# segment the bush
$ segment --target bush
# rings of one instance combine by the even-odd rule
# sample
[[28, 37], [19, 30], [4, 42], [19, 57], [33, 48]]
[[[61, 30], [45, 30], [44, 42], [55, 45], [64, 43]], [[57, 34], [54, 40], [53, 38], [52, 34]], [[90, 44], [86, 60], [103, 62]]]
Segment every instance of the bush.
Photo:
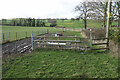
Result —
[[120, 38], [119, 32], [114, 30], [111, 30], [110, 33], [110, 39], [114, 40], [115, 42], [119, 42]]
[[58, 22], [54, 19], [51, 19], [47, 21], [52, 24], [49, 25], [51, 26], [49, 27], [54, 27], [58, 24], [55, 23]]
[[106, 29], [104, 28], [96, 28], [94, 27], [89, 29], [83, 30], [83, 31], [87, 37], [90, 37], [90, 29], [92, 29], [92, 37], [95, 38], [101, 38], [105, 37], [106, 33]]

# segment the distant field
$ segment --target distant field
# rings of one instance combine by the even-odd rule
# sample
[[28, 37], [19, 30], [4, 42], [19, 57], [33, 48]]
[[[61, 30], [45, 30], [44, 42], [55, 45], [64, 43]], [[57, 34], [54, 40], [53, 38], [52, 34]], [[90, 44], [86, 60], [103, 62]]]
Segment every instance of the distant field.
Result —
[[33, 54], [24, 54], [18, 57], [14, 60], [13, 56], [15, 56], [16, 55], [11, 56], [5, 63], [3, 60], [3, 68], [2, 66], [3, 74], [3, 78], [117, 78], [118, 76], [118, 71], [117, 73], [118, 67], [118, 61], [117, 57], [111, 56], [109, 55], [111, 54], [102, 54], [98, 53], [94, 54], [91, 52], [86, 52], [71, 50], [60, 50], [42, 49], [35, 49], [37, 50], [33, 51]]
[[[51, 32], [57, 32], [62, 30], [60, 29], [59, 29], [48, 27], [30, 27], [16, 26], [2, 26], [2, 32], [6, 34], [5, 37], [5, 38], [9, 39], [9, 37], [11, 42], [12, 41], [16, 40], [16, 31], [18, 35], [17, 37], [17, 41], [19, 39], [25, 38], [26, 36], [26, 31], [27, 33], [27, 37], [30, 37], [33, 30], [34, 35], [38, 35], [38, 30], [39, 32], [39, 34], [44, 33], [45, 33], [47, 29]], [[75, 21], [67, 20], [61, 21], [63, 20], [57, 20], [57, 27], [61, 26], [64, 27], [74, 29], [80, 29], [84, 28], [84, 24], [83, 20]], [[103, 24], [103, 22], [102, 21], [94, 20], [88, 20], [87, 23], [87, 27], [95, 27], [100, 28]], [[45, 21], [47, 26], [51, 25], [49, 24], [51, 23], [49, 23], [46, 21]], [[117, 22], [113, 22], [112, 25], [117, 25]], [[10, 32], [10, 38], [9, 36], [9, 31]]]
[[[65, 20], [64, 21], [58, 20], [57, 22], [57, 26], [61, 26], [74, 29], [79, 29], [84, 28], [84, 21], [82, 20], [77, 21]], [[103, 23], [103, 21], [97, 20], [87, 20], [87, 27], [89, 28], [90, 27], [94, 27], [98, 28], [102, 27]], [[112, 25], [117, 25], [118, 23], [117, 22], [113, 22]]]
[[[68, 20], [64, 20], [63, 22], [60, 20], [57, 21], [57, 26], [61, 26], [74, 29], [79, 29], [84, 28], [84, 24], [83, 20], [75, 21]], [[102, 26], [103, 24], [103, 23], [99, 21], [97, 22], [98, 21], [88, 20], [87, 23], [87, 27], [97, 27], [97, 28]]]
[[[82, 19], [78, 21], [79, 20], [71, 21], [71, 19], [67, 19], [69, 20], [63, 20], [65, 21], [59, 20], [57, 20], [57, 26], [61, 26], [69, 28], [76, 28], [77, 29], [84, 28], [84, 21]], [[97, 27], [98, 28], [102, 26], [103, 24], [103, 20], [87, 20], [87, 27]], [[46, 26], [50, 26], [50, 23], [48, 23], [48, 20], [42, 20], [44, 21]], [[113, 20], [112, 25], [116, 25], [119, 23], [114, 21]], [[7, 23], [8, 24], [12, 21], [10, 19], [6, 21]], [[107, 24], [107, 21], [106, 22]]]
[[57, 26], [62, 26], [63, 27], [75, 29], [73, 28], [79, 28], [79, 29], [83, 27], [84, 27], [83, 21], [82, 20], [78, 21], [65, 20], [64, 21], [58, 20], [57, 22]]
[[34, 36], [39, 34], [46, 33], [46, 32], [48, 28], [49, 32], [55, 32], [62, 31], [62, 29], [58, 29], [50, 27], [29, 27], [15, 26], [2, 26], [2, 33], [5, 33], [5, 38], [9, 39], [9, 31], [10, 33], [10, 41], [12, 41], [16, 40], [16, 31], [17, 33], [17, 40], [21, 39], [26, 37], [26, 31], [27, 33], [27, 37], [30, 37], [33, 30], [33, 32]]

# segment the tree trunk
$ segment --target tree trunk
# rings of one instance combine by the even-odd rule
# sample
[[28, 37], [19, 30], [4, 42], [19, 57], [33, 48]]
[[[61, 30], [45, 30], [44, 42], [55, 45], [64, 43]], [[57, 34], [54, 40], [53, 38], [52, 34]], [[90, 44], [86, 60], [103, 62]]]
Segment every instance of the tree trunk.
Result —
[[85, 19], [84, 21], [85, 29], [87, 29], [87, 20]]

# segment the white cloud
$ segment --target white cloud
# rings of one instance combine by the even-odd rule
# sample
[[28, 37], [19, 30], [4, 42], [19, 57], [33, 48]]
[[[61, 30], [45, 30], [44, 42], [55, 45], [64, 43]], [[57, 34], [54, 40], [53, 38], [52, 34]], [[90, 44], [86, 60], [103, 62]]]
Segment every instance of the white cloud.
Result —
[[78, 3], [82, 0], [2, 0], [0, 5], [1, 11], [0, 15], [0, 19], [3, 18], [16, 18], [25, 17], [40, 18], [59, 18], [66, 17], [68, 18], [75, 17], [76, 14], [75, 14], [73, 10], [77, 4], [80, 4]]

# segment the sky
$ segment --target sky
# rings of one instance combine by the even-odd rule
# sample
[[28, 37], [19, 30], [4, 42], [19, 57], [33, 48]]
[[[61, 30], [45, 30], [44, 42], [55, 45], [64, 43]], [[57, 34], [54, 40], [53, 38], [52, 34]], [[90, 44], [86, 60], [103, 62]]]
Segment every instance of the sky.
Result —
[[27, 17], [36, 18], [73, 18], [79, 15], [78, 14], [78, 13], [74, 11], [75, 6], [79, 4], [82, 0], [1, 0], [0, 9], [1, 10], [0, 15], [0, 19], [5, 18], [5, 19], [18, 18], [29, 18]]

